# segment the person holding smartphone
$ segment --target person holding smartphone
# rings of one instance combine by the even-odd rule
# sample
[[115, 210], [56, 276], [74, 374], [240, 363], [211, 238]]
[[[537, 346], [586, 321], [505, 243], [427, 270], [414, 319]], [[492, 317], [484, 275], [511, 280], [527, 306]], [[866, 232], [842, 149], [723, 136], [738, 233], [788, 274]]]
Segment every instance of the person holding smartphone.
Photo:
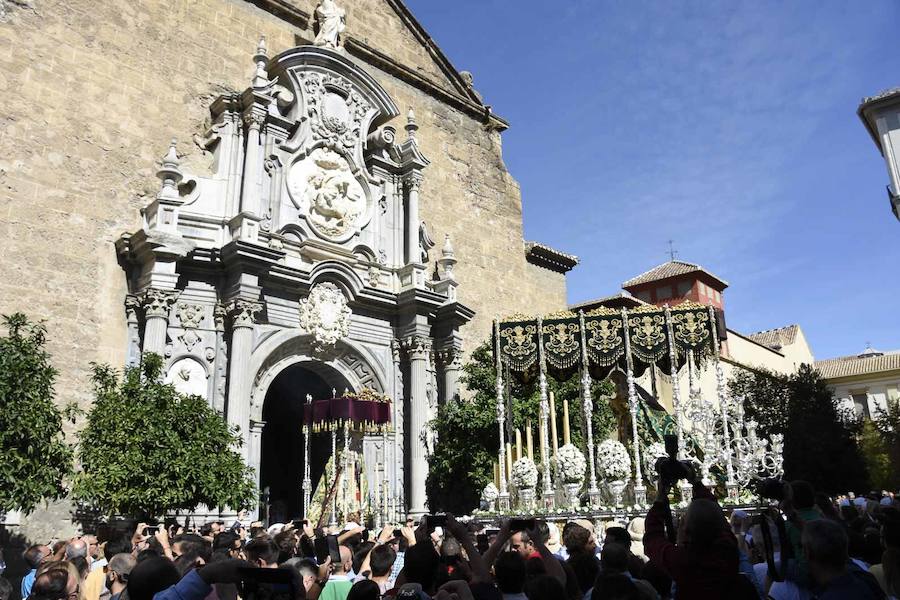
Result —
[[338, 549], [339, 560], [333, 560], [338, 556], [329, 556], [331, 572], [325, 585], [319, 597], [319, 600], [346, 600], [348, 594], [353, 584], [348, 574], [351, 570], [352, 566], [352, 553], [348, 547], [341, 545]]

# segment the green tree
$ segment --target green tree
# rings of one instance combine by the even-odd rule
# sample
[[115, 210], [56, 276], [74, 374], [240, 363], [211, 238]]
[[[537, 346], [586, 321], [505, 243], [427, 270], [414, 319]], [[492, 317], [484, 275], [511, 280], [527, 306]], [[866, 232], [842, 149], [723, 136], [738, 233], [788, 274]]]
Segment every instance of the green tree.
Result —
[[882, 435], [873, 421], [865, 420], [861, 426], [861, 432], [859, 436], [859, 447], [869, 473], [871, 487], [878, 489], [891, 489], [895, 486], [894, 468], [891, 462], [890, 449], [887, 441]]
[[879, 411], [875, 418], [874, 423], [884, 443], [891, 468], [890, 474], [891, 482], [888, 487], [881, 489], [894, 489], [900, 481], [900, 403], [894, 402], [889, 402], [885, 411]]
[[42, 324], [31, 323], [23, 313], [2, 317], [8, 330], [8, 336], [0, 338], [0, 511], [20, 510], [27, 513], [32, 511], [41, 500], [57, 500], [66, 494], [65, 479], [71, 474], [73, 453], [71, 447], [66, 444], [62, 430], [64, 412], [72, 413], [72, 409], [61, 410], [54, 402], [54, 384], [56, 372], [45, 349], [46, 329]]
[[[437, 416], [431, 423], [438, 440], [434, 452], [429, 458], [429, 473], [426, 485], [429, 507], [433, 511], [448, 511], [464, 515], [478, 507], [481, 491], [493, 478], [493, 463], [499, 459], [499, 433], [496, 418], [496, 370], [490, 345], [485, 342], [475, 350], [463, 369], [461, 380], [470, 392], [471, 399], [455, 402], [449, 402], [439, 408]], [[569, 400], [572, 443], [584, 449], [585, 432], [579, 375], [576, 373], [562, 383], [548, 376], [548, 390], [556, 395], [557, 422], [562, 423], [563, 399]], [[530, 418], [534, 432], [538, 435], [540, 394], [536, 378], [524, 383], [512, 377], [509, 384], [512, 401], [512, 425], [523, 430]], [[595, 445], [615, 427], [615, 417], [603, 397], [613, 392], [613, 386], [608, 382], [595, 382], [592, 386], [594, 409], [592, 417]], [[537, 436], [535, 436], [535, 453], [539, 453]], [[562, 430], [560, 426], [559, 435], [562, 444]]]
[[241, 438], [200, 396], [183, 396], [172, 385], [161, 383], [162, 361], [158, 355], [148, 354], [139, 366], [127, 368], [122, 375], [110, 367], [95, 365], [93, 377], [96, 399], [87, 416], [87, 423], [79, 437], [79, 458], [83, 469], [76, 477], [73, 491], [76, 498], [106, 513], [140, 517], [160, 516], [167, 512], [192, 509], [201, 504], [242, 508], [251, 506], [256, 496], [252, 473], [236, 450]]
[[861, 491], [868, 489], [868, 472], [856, 439], [858, 425], [839, 412], [831, 390], [817, 372], [809, 365], [802, 365], [796, 374], [786, 377], [765, 371], [739, 373], [729, 382], [732, 395], [745, 397], [747, 417], [758, 421], [760, 434], [767, 435], [778, 433], [784, 435], [784, 477], [789, 480], [801, 479], [809, 481], [816, 489], [829, 493], [845, 492], [849, 490]]

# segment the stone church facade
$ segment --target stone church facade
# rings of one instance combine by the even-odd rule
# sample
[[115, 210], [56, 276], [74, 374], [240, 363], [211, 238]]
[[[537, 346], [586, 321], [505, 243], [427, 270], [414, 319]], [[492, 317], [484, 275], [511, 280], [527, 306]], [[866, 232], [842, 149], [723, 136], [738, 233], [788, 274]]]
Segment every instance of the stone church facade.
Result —
[[363, 452], [397, 468], [383, 477], [412, 512], [423, 512], [428, 438], [420, 435], [438, 403], [457, 397], [462, 357], [488, 338], [493, 317], [514, 312], [549, 312], [566, 306], [565, 275], [576, 259], [522, 238], [521, 193], [502, 161], [500, 138], [507, 124], [484, 104], [467, 74], [457, 72], [400, 0], [248, 0], [175, 0], [168, 2], [45, 0], [12, 4], [0, 0], [0, 88], [7, 92], [0, 113], [0, 185], [5, 231], [0, 258], [0, 312], [22, 311], [47, 322], [58, 379], [57, 400], [90, 404], [89, 363], [134, 364], [146, 350], [165, 356], [168, 379], [185, 392], [200, 394], [242, 431], [245, 459], [273, 483], [294, 473], [267, 470], [262, 457], [296, 451], [277, 439], [299, 436], [296, 420], [283, 429], [307, 393], [370, 388], [393, 397], [398, 441], [367, 440]]

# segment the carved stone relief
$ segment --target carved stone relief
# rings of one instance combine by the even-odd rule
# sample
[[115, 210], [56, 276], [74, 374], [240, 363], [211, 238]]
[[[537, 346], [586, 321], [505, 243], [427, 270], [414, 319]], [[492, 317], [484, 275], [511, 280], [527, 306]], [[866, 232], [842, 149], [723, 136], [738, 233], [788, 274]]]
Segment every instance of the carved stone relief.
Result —
[[334, 283], [324, 282], [313, 287], [308, 297], [302, 300], [300, 304], [300, 324], [302, 328], [312, 335], [312, 345], [314, 350], [320, 352], [333, 348], [339, 340], [349, 335], [351, 311], [343, 293]]
[[179, 392], [186, 395], [197, 395], [205, 398], [207, 395], [207, 382], [208, 376], [206, 371], [199, 362], [190, 358], [181, 358], [173, 363], [169, 369], [165, 379], [166, 383], [172, 383]]
[[291, 168], [288, 177], [288, 188], [301, 213], [320, 236], [333, 241], [344, 239], [356, 233], [363, 226], [367, 211], [367, 198], [361, 185], [353, 175], [346, 159], [336, 152], [323, 148], [317, 148], [305, 159], [294, 164]]

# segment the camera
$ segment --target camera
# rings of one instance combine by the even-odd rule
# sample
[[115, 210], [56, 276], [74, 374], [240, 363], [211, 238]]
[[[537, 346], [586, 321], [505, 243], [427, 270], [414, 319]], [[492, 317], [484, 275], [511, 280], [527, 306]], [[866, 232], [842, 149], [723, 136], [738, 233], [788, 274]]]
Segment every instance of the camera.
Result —
[[758, 479], [756, 482], [756, 494], [762, 498], [780, 502], [784, 500], [784, 483], [782, 480], [773, 478], [768, 478], [766, 479]]
[[664, 435], [666, 449], [668, 457], [661, 457], [656, 461], [655, 468], [661, 482], [672, 483], [682, 479], [690, 480], [694, 478], [694, 469], [692, 463], [685, 461], [681, 461], [677, 459], [678, 448], [677, 445], [677, 437], [673, 435]]
[[427, 515], [424, 517], [426, 525], [426, 530], [430, 533], [434, 532], [436, 527], [446, 527], [447, 518], [447, 514], [435, 514], [433, 515]]

